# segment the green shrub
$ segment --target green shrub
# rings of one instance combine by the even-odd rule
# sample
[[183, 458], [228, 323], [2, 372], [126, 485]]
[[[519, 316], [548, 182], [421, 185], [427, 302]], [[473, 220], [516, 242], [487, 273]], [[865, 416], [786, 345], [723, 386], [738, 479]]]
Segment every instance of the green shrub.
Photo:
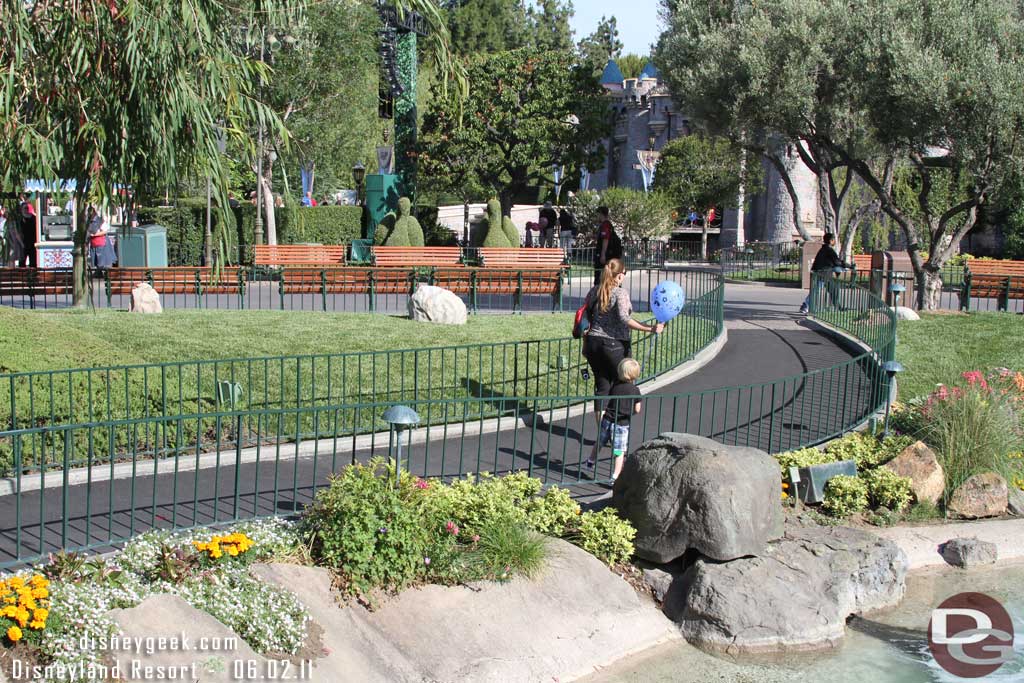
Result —
[[502, 230], [511, 247], [521, 247], [521, 238], [518, 230], [509, 216], [502, 216], [501, 220]]
[[536, 531], [555, 536], [563, 536], [569, 528], [577, 524], [580, 513], [580, 507], [572, 498], [569, 490], [551, 486], [542, 497], [535, 497], [528, 500], [525, 506], [528, 525]]
[[904, 515], [905, 519], [912, 522], [925, 521], [935, 519], [943, 516], [936, 505], [926, 500], [924, 501], [919, 501], [912, 506]]
[[351, 595], [364, 594], [375, 588], [400, 590], [426, 574], [430, 563], [431, 530], [437, 526], [428, 503], [429, 489], [417, 486], [415, 478], [404, 471], [396, 488], [394, 465], [378, 458], [365, 465], [357, 464], [346, 468], [319, 492], [304, 518], [304, 526], [310, 540], [314, 559], [338, 573], [344, 590]]
[[457, 524], [464, 534], [481, 535], [488, 526], [503, 520], [513, 520], [526, 524], [525, 503], [540, 491], [542, 484], [540, 480], [531, 478], [523, 473], [516, 473], [502, 477], [497, 477], [484, 473], [476, 478], [472, 476], [452, 482], [450, 486], [440, 487], [436, 493], [437, 499], [434, 503], [440, 516]]
[[588, 511], [580, 516], [579, 536], [576, 544], [610, 566], [627, 562], [632, 556], [634, 552], [633, 540], [637, 532], [630, 522], [619, 517], [613, 508], [605, 508], [598, 512]]
[[483, 240], [482, 246], [491, 248], [498, 247], [508, 247], [512, 246], [509, 242], [507, 237], [503, 229], [503, 225], [500, 202], [496, 199], [492, 199], [487, 202], [487, 217], [483, 232], [485, 236]]
[[825, 495], [822, 508], [829, 514], [837, 518], [844, 518], [850, 515], [863, 510], [868, 506], [868, 492], [866, 484], [859, 477], [843, 475], [838, 475], [829, 479], [825, 488]]
[[909, 505], [913, 498], [911, 478], [901, 477], [887, 468], [880, 467], [861, 474], [861, 477], [867, 485], [868, 493], [872, 507], [883, 507], [893, 511], [900, 512]]
[[790, 467], [800, 468], [832, 462], [836, 459], [829, 454], [816, 448], [811, 447], [775, 454], [774, 457], [778, 462], [784, 479], [788, 478]]
[[825, 450], [835, 461], [852, 460], [856, 462], [858, 470], [863, 470], [875, 467], [880, 464], [883, 453], [880, 445], [877, 439], [870, 435], [858, 432], [852, 432], [847, 434], [840, 439], [833, 441], [826, 446]]
[[997, 472], [1010, 482], [1015, 478], [1015, 468], [1009, 454], [1019, 451], [1024, 444], [1021, 433], [1021, 422], [1012, 402], [1002, 395], [982, 386], [974, 385], [951, 393], [946, 398], [932, 401], [922, 409], [927, 414], [921, 429], [921, 437], [937, 454], [945, 471], [947, 496], [972, 475], [984, 472]]
[[399, 235], [403, 235], [407, 242], [405, 245], [394, 245], [397, 246], [407, 246], [420, 247], [424, 246], [424, 236], [423, 231], [418, 221], [411, 212], [411, 201], [406, 197], [400, 197], [398, 204], [398, 215], [395, 230]]

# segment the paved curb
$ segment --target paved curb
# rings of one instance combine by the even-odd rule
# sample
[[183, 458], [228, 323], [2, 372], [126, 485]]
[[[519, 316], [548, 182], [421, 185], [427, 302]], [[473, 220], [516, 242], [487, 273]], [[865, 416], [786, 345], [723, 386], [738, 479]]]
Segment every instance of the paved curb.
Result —
[[993, 543], [998, 547], [998, 563], [1024, 560], [1024, 518], [956, 522], [914, 527], [894, 527], [872, 530], [876, 535], [896, 543], [908, 556], [911, 571], [936, 566], [949, 566], [938, 551], [940, 545], [954, 538], [960, 537], [973, 538]]
[[[109, 464], [91, 468], [73, 468], [66, 473], [68, 486], [145, 476], [210, 469], [224, 465], [248, 464], [273, 460], [282, 461], [315, 457], [325, 453], [350, 454], [388, 443], [389, 432], [377, 432], [353, 438], [331, 438], [245, 448], [238, 455], [232, 450], [220, 454], [210, 453], [190, 458], [147, 460], [140, 463], [120, 463], [111, 468]], [[641, 385], [642, 393], [649, 394], [697, 371], [709, 362], [721, 351], [727, 340], [727, 331], [723, 325], [723, 330], [714, 341], [699, 352], [689, 361]], [[502, 426], [508, 428], [510, 421], [516, 422], [515, 428], [533, 426], [530, 417], [504, 417], [459, 424], [459, 436], [476, 436], [494, 433]], [[64, 471], [55, 471], [42, 476], [37, 474], [25, 475], [20, 480], [20, 492], [59, 488], [64, 485], [65, 475]], [[563, 409], [547, 411], [548, 415], [566, 420], [583, 415], [589, 408], [589, 401]], [[435, 440], [444, 427], [435, 426], [410, 430], [411, 445], [425, 443], [431, 434]], [[0, 478], [0, 496], [12, 495], [18, 490], [19, 484], [17, 478]]]

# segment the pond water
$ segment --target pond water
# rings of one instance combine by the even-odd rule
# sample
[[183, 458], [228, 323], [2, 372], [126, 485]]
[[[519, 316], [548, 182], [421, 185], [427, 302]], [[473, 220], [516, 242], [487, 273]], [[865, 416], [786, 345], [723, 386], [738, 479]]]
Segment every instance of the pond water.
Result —
[[1024, 563], [971, 570], [967, 572], [944, 568], [923, 570], [908, 576], [906, 599], [896, 608], [850, 621], [842, 647], [825, 653], [794, 655], [770, 664], [751, 661], [728, 661], [705, 654], [680, 641], [665, 644], [630, 658], [583, 679], [588, 683], [719, 681], [726, 683], [763, 683], [805, 681], [836, 683], [962, 683], [966, 680], [947, 673], [936, 664], [929, 651], [926, 639], [931, 610], [952, 595], [967, 591], [984, 593], [1002, 602], [1014, 621], [1016, 659], [982, 680], [994, 683], [1024, 683]]

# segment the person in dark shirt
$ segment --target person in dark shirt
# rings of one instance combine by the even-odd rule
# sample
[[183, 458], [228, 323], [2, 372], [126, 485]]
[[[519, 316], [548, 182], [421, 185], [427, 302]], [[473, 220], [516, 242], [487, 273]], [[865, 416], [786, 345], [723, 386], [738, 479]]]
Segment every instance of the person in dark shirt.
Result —
[[[554, 237], [558, 220], [558, 214], [553, 208], [551, 202], [545, 202], [543, 207], [539, 212], [539, 223], [541, 223], [543, 228], [542, 235], [542, 247], [552, 247], [554, 244]], [[546, 226], [544, 222], [542, 219], [546, 219]]]
[[628, 447], [630, 422], [633, 414], [641, 413], [641, 394], [635, 383], [640, 374], [640, 365], [635, 359], [625, 358], [618, 365], [618, 382], [612, 386], [601, 423], [599, 437], [586, 463], [587, 468], [593, 468], [602, 448], [606, 444], [611, 444], [614, 464], [611, 480], [613, 485], [621, 472]]
[[838, 269], [850, 268], [849, 264], [843, 261], [833, 247], [835, 236], [831, 233], [824, 233], [823, 238], [823, 245], [816, 255], [811, 266], [812, 273], [819, 276], [817, 280], [812, 280], [812, 289], [800, 307], [800, 314], [807, 314], [811, 300], [818, 290], [824, 287], [827, 292], [832, 305], [838, 308], [838, 294], [835, 284], [834, 276]]

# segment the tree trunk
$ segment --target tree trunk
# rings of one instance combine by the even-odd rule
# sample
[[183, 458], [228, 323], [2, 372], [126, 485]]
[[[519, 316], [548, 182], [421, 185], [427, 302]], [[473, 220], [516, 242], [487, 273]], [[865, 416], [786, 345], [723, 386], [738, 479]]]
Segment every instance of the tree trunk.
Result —
[[470, 216], [469, 199], [464, 197], [463, 206], [463, 246], [469, 246], [470, 221]]
[[268, 158], [263, 165], [264, 177], [257, 179], [261, 182], [265, 216], [265, 223], [264, 228], [266, 244], [270, 245], [274, 245], [278, 244], [276, 228], [276, 224], [274, 200], [272, 189], [272, 184], [273, 162]]
[[918, 275], [918, 298], [919, 308], [926, 311], [937, 310], [940, 306], [941, 301], [942, 283], [940, 271], [930, 267], [925, 267]]
[[705, 216], [702, 227], [701, 240], [701, 257], [702, 261], [707, 261], [708, 226], [708, 221]]
[[513, 207], [515, 194], [513, 188], [504, 188], [499, 195], [499, 199], [501, 206], [501, 211], [503, 216], [511, 216], [511, 211]]
[[[85, 203], [85, 188], [88, 181], [84, 178], [77, 178], [74, 196], [76, 227], [73, 240], [72, 257], [72, 308], [85, 308], [88, 302], [89, 286], [87, 263], [87, 207]], [[26, 244], [26, 249], [30, 247]]]

